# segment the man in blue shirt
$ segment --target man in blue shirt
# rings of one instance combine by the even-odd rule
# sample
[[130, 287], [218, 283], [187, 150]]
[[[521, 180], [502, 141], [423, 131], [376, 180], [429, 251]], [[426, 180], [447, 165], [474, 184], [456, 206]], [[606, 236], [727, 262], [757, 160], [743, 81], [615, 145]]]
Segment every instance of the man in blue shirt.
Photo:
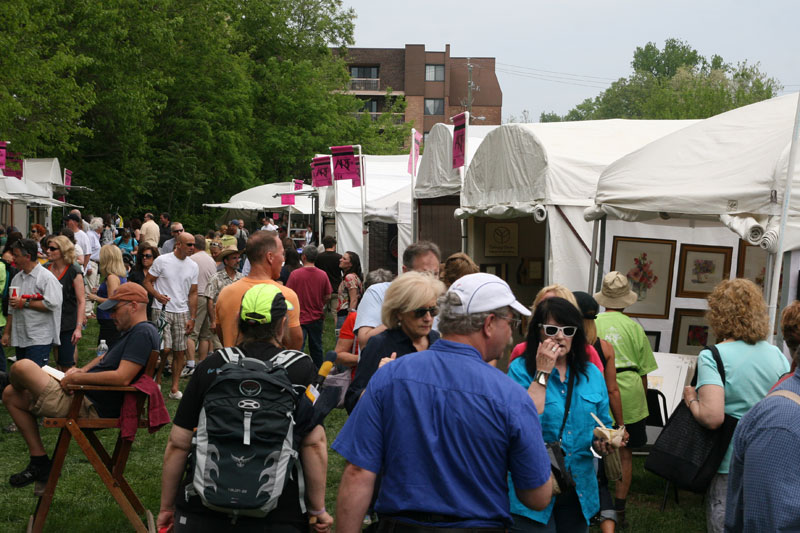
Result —
[[733, 452], [730, 465], [725, 525], [725, 532], [800, 531], [800, 514], [797, 507], [800, 500], [800, 472], [796, 466], [800, 453], [800, 406], [789, 398], [775, 396], [775, 392], [786, 391], [800, 395], [800, 369], [796, 369], [793, 375], [778, 385], [774, 392], [754, 406], [739, 422], [733, 438]]
[[466, 276], [455, 282], [439, 301], [441, 339], [426, 350], [392, 361], [377, 371], [332, 447], [349, 461], [342, 476], [337, 503], [337, 532], [358, 533], [372, 494], [378, 472], [382, 482], [375, 507], [380, 519], [378, 531], [420, 533], [435, 528], [461, 529], [483, 528], [489, 533], [504, 531], [511, 522], [506, 478], [510, 471], [519, 499], [529, 508], [544, 509], [552, 497], [551, 470], [534, 403], [524, 390], [487, 363], [502, 356], [519, 315], [531, 315], [515, 298], [507, 284], [496, 276], [481, 273]]

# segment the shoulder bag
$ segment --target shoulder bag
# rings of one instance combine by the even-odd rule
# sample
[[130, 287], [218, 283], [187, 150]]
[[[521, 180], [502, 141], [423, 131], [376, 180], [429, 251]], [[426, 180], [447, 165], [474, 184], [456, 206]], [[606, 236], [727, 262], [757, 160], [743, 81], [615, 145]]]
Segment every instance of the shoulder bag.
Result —
[[562, 436], [569, 413], [572, 396], [574, 380], [574, 372], [570, 372], [570, 377], [568, 383], [567, 395], [563, 420], [559, 432], [557, 441], [545, 443], [551, 465], [551, 469], [555, 483], [553, 489], [554, 494], [559, 494], [569, 490], [575, 486], [574, 481], [565, 463], [565, 455], [561, 446]]
[[[704, 427], [696, 420], [685, 402], [682, 400], [670, 417], [646, 459], [645, 468], [672, 483], [679, 488], [698, 493], [704, 493], [721, 464], [739, 420], [726, 414], [722, 425], [714, 430]], [[707, 347], [713, 356], [724, 387], [726, 380], [724, 367], [717, 346]], [[697, 379], [697, 368], [691, 385], [695, 386]]]

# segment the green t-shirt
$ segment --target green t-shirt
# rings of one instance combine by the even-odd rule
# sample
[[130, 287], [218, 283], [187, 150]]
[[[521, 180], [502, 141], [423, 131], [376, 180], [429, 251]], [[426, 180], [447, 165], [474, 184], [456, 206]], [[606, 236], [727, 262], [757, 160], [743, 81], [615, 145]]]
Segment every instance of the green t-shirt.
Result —
[[[763, 340], [751, 345], [741, 340], [717, 344], [726, 375], [724, 409], [724, 413], [739, 419], [743, 416], [758, 402], [765, 397], [769, 390], [790, 367], [788, 360], [778, 348]], [[703, 385], [714, 385], [723, 386], [714, 358], [710, 351], [704, 350], [699, 353], [698, 364], [698, 378], [696, 388], [700, 389]], [[732, 440], [717, 473], [728, 474], [733, 444]]]
[[614, 311], [608, 311], [598, 315], [596, 319], [596, 325], [598, 336], [611, 344], [615, 352], [615, 368], [620, 369], [633, 368], [635, 371], [623, 371], [617, 373], [617, 380], [620, 392], [624, 420], [624, 424], [630, 424], [640, 421], [648, 416], [646, 393], [642, 385], [641, 377], [658, 368], [649, 341], [640, 325], [622, 313]]

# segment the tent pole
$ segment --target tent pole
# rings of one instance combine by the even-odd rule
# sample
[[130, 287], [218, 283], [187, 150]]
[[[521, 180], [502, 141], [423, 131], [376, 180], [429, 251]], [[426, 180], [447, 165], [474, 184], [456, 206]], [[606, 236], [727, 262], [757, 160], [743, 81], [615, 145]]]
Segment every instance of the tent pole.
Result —
[[362, 156], [362, 152], [361, 145], [353, 145], [353, 149], [358, 149], [358, 156], [360, 180], [361, 213], [363, 241], [362, 248], [362, 257], [361, 259], [364, 273], [369, 273], [369, 233], [365, 217], [366, 189], [366, 185], [364, 175], [364, 160]]
[[338, 182], [335, 178], [333, 172], [333, 158], [329, 156], [329, 169], [330, 175], [332, 179], [333, 195], [333, 207], [334, 229], [334, 237], [336, 240], [338, 246], [338, 221], [337, 212], [338, 208], [337, 197], [337, 190]]
[[798, 93], [798, 100], [789, 155], [785, 189], [782, 208], [778, 244], [778, 249], [775, 255], [775, 261], [773, 266], [772, 279], [770, 286], [769, 311], [769, 325], [768, 342], [772, 342], [775, 322], [779, 305], [779, 284], [781, 269], [783, 262], [786, 224], [791, 200], [793, 175], [797, 156], [798, 144], [798, 138], [800, 134], [800, 93]]
[[599, 219], [595, 219], [593, 225], [592, 250], [591, 248], [589, 275], [587, 292], [592, 295], [593, 291], [595, 281], [596, 269], [596, 259], [599, 234]]
[[411, 188], [410, 192], [411, 198], [411, 239], [412, 243], [418, 241], [418, 231], [417, 208], [414, 192], [416, 168], [416, 154], [415, 145], [416, 129], [412, 127], [410, 140], [411, 144], [411, 149], [410, 158], [412, 167], [411, 178]]

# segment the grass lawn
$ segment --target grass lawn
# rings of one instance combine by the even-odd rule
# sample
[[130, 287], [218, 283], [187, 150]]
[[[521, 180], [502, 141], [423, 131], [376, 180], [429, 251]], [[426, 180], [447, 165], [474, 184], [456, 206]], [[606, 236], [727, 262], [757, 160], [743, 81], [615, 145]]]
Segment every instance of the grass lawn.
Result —
[[[55, 532], [106, 532], [131, 531], [130, 525], [74, 441], [70, 449], [47, 521], [45, 530]], [[633, 488], [628, 500], [628, 519], [631, 525], [628, 531], [671, 532], [691, 533], [705, 531], [705, 520], [701, 496], [685, 492], [680, 492], [680, 506], [671, 497], [664, 513], [659, 511], [665, 482], [643, 470], [644, 457], [635, 457]], [[28, 461], [27, 449], [18, 434], [0, 433], [0, 531], [24, 531], [29, 517], [33, 513], [36, 502], [31, 486], [14, 490], [7, 483], [8, 476], [24, 468]], [[137, 435], [126, 471], [128, 480], [146, 507], [156, 515], [159, 508], [161, 467], [164, 451], [169, 430], [168, 426], [153, 435], [141, 430]], [[330, 450], [326, 506], [333, 514], [340, 477], [345, 463], [342, 457]], [[91, 322], [79, 346], [81, 366], [93, 357], [97, 342], [97, 324]], [[327, 419], [327, 436], [330, 444], [347, 418], [345, 410], [335, 410]], [[324, 344], [326, 350], [334, 348], [333, 322], [330, 318], [326, 321]], [[53, 450], [58, 431], [48, 429], [42, 432], [46, 448]], [[110, 446], [116, 437], [116, 430], [99, 431], [103, 442]], [[0, 427], [6, 427], [11, 421], [6, 409], [0, 408]], [[167, 407], [172, 415], [175, 411], [178, 402], [167, 400]]]

